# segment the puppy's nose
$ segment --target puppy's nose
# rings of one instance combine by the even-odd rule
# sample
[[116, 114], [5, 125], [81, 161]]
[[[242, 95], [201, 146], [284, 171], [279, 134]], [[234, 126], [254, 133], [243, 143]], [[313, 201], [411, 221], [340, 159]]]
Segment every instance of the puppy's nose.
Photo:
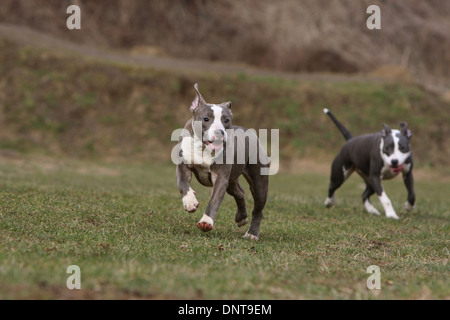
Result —
[[397, 166], [399, 162], [397, 159], [395, 159], [391, 160], [392, 167], [393, 166]]
[[223, 139], [224, 134], [225, 134], [223, 130], [215, 130], [214, 133], [217, 139]]

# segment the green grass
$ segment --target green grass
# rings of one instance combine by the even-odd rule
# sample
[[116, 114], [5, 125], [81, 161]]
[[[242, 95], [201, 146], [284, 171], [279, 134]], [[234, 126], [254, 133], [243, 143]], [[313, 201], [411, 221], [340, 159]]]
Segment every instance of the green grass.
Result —
[[[25, 158], [0, 162], [0, 299], [29, 298], [47, 299], [64, 298], [238, 299], [450, 299], [448, 258], [450, 203], [448, 196], [449, 182], [416, 179], [417, 207], [411, 214], [401, 209], [406, 196], [401, 179], [385, 182], [386, 190], [402, 220], [396, 221], [366, 214], [360, 199], [362, 188], [361, 180], [355, 174], [337, 193], [337, 206], [326, 210], [323, 205], [328, 182], [326, 173], [282, 174], [271, 177], [269, 201], [266, 208], [259, 241], [255, 242], [242, 238], [246, 228], [237, 228], [233, 221], [235, 210], [234, 200], [227, 196], [216, 219], [213, 231], [203, 234], [195, 226], [207, 204], [211, 190], [192, 183], [201, 204], [196, 213], [184, 213], [176, 186], [174, 165], [107, 163], [48, 158]], [[81, 269], [82, 290], [74, 292], [66, 288], [68, 265], [78, 265]], [[381, 267], [381, 290], [371, 291], [366, 288], [367, 269], [371, 264]], [[253, 207], [245, 181], [242, 183], [247, 191], [248, 207]], [[381, 209], [377, 199], [372, 202]]]

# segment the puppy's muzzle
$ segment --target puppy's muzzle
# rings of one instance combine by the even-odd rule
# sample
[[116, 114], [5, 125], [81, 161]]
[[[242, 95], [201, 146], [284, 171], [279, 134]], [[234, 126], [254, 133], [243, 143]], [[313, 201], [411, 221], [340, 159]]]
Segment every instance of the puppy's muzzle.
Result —
[[209, 140], [204, 141], [204, 143], [208, 149], [212, 150], [210, 151], [215, 151], [219, 150], [223, 148], [223, 143], [226, 142], [226, 136], [224, 131], [222, 130], [216, 130], [215, 129], [214, 134]]

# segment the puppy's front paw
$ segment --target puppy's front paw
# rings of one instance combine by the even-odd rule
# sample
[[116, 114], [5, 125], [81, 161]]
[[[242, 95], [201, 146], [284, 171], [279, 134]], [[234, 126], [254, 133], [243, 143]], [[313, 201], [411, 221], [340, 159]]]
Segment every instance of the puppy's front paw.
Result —
[[213, 221], [210, 217], [205, 214], [204, 214], [200, 221], [197, 224], [197, 228], [204, 232], [208, 232], [212, 230], [214, 222]]
[[370, 214], [380, 215], [380, 212], [371, 204], [369, 200], [366, 200], [364, 203], [364, 205], [366, 209], [366, 211]]
[[199, 203], [196, 198], [195, 196], [195, 192], [191, 187], [188, 192], [186, 194], [182, 199], [184, 210], [191, 213], [196, 211], [199, 205]]
[[389, 218], [397, 220], [399, 220], [399, 218], [396, 213], [392, 211], [392, 212], [387, 211], [386, 213], [386, 217]]

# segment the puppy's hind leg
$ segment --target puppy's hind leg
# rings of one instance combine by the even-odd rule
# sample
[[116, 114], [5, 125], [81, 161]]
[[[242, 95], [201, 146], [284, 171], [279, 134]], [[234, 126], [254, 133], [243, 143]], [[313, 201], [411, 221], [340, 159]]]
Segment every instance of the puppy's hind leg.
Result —
[[235, 221], [239, 227], [243, 226], [248, 223], [248, 217], [246, 209], [245, 197], [245, 193], [238, 180], [237, 180], [229, 184], [227, 189], [227, 193], [233, 196], [236, 202], [237, 207], [237, 211], [235, 217]]
[[263, 218], [263, 210], [265, 206], [267, 200], [268, 188], [268, 175], [261, 175], [259, 166], [252, 166], [248, 171], [243, 173], [250, 186], [251, 193], [254, 199], [254, 208], [252, 212], [252, 217], [250, 226], [248, 231], [244, 236], [244, 238], [248, 238], [252, 240], [259, 240], [259, 231], [261, 222]]
[[413, 210], [415, 202], [414, 182], [413, 176], [412, 173], [412, 168], [408, 173], [404, 174], [403, 175], [404, 182], [408, 192], [408, 197], [406, 202], [405, 203], [404, 208], [408, 211], [409, 211]]
[[[334, 194], [337, 189], [343, 184], [346, 178], [345, 175], [345, 168], [342, 162], [340, 159], [339, 154], [335, 159], [332, 164], [330, 182], [328, 192], [328, 196], [324, 203], [327, 208], [333, 207], [332, 206], [336, 203]], [[351, 173], [351, 172], [346, 176], [348, 177]]]

